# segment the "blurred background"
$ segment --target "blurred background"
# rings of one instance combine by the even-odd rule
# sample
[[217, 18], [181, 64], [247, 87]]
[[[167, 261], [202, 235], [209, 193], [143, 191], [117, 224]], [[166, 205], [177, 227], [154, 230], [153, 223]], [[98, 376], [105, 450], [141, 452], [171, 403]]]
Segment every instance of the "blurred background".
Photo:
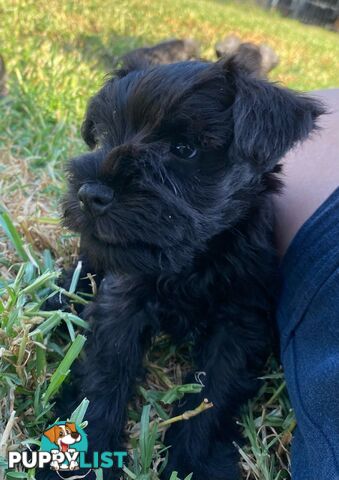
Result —
[[339, 27], [338, 19], [339, 15], [339, 4], [338, 0], [258, 0], [258, 4], [268, 8], [275, 8], [283, 14], [300, 20], [307, 23], [325, 26], [327, 28], [338, 31]]
[[[59, 269], [75, 260], [78, 252], [78, 238], [59, 225], [59, 203], [65, 187], [64, 166], [69, 158], [85, 150], [80, 134], [80, 127], [88, 99], [99, 89], [119, 56], [135, 48], [148, 47], [168, 39], [192, 39], [202, 58], [213, 60], [244, 43], [254, 45], [271, 64], [262, 74], [289, 87], [305, 91], [339, 87], [338, 0], [259, 0], [255, 1], [183, 0], [0, 0], [0, 325], [0, 434], [7, 432], [0, 442], [0, 479], [7, 449], [20, 446], [28, 438], [38, 439], [44, 427], [52, 418], [53, 398], [66, 378], [69, 367], [79, 354], [84, 341], [84, 326], [77, 317], [43, 311], [43, 303], [51, 289], [58, 292], [57, 279]], [[243, 479], [251, 480], [281, 480], [290, 478], [289, 453], [295, 422], [288, 398], [282, 371], [273, 357], [268, 363], [264, 384], [257, 397], [246, 406], [239, 421], [246, 442], [240, 447]], [[128, 433], [134, 460], [125, 478], [156, 480], [162, 461], [160, 437], [153, 438], [148, 430], [148, 420], [170, 415], [170, 403], [184, 394], [180, 386], [186, 366], [186, 353], [173, 348], [165, 338], [160, 338], [146, 362], [147, 380], [129, 411]], [[20, 472], [15, 478], [34, 479], [34, 472]], [[69, 294], [75, 300], [76, 278]], [[140, 431], [144, 432], [147, 443], [139, 443]], [[66, 323], [66, 330], [56, 328], [62, 323]]]

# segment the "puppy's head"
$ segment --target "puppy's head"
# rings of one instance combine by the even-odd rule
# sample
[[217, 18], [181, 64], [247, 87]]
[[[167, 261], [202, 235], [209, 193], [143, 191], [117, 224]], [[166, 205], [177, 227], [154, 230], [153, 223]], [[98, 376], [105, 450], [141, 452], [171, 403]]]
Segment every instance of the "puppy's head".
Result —
[[59, 448], [59, 450], [63, 452], [67, 451], [70, 446], [71, 445], [80, 441], [81, 440], [81, 436], [77, 430], [75, 424], [69, 422], [64, 425], [55, 425], [44, 432], [44, 434], [51, 442], [56, 444]]
[[136, 66], [110, 80], [90, 102], [83, 128], [83, 137], [93, 151], [71, 160], [69, 168], [69, 189], [64, 204], [65, 224], [81, 234], [82, 248], [99, 268], [120, 272], [178, 272], [207, 249], [211, 239], [240, 222], [273, 186], [274, 182], [269, 182], [280, 158], [297, 142], [305, 139], [315, 126], [316, 119], [322, 112], [322, 107], [313, 100], [255, 78], [232, 61], [215, 63], [189, 62], [149, 67], [144, 65]]

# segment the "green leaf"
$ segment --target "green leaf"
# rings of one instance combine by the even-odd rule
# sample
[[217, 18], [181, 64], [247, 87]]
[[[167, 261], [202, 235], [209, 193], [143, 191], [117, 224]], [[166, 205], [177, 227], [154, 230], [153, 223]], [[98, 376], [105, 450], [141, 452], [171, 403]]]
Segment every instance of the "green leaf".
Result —
[[46, 348], [43, 347], [43, 336], [41, 332], [36, 334], [35, 341], [39, 343], [36, 343], [36, 372], [39, 384], [40, 383], [42, 383], [45, 379], [47, 366], [46, 355]]
[[102, 468], [97, 469], [95, 470], [96, 480], [103, 480], [104, 476], [103, 478], [103, 472]]
[[21, 238], [10, 217], [3, 207], [0, 203], [0, 225], [3, 229], [11, 242], [15, 248], [18, 254], [24, 262], [29, 261], [29, 257], [26, 252], [24, 247], [24, 243], [22, 242]]
[[31, 332], [30, 331], [29, 337], [33, 337], [37, 335], [42, 335], [44, 336], [50, 331], [60, 324], [61, 320], [62, 320], [62, 316], [60, 311], [56, 311], [46, 320], [41, 323], [38, 327]]
[[174, 387], [170, 389], [162, 396], [161, 401], [166, 404], [172, 404], [174, 401], [179, 400], [183, 398], [185, 394], [196, 394], [201, 392], [203, 388], [203, 386], [199, 384], [187, 384], [185, 385], [179, 385]]
[[73, 342], [67, 352], [65, 356], [52, 376], [48, 387], [43, 397], [43, 403], [46, 404], [51, 397], [56, 394], [69, 372], [71, 366], [76, 359], [79, 355], [86, 341], [86, 336], [78, 335]]
[[38, 290], [42, 287], [48, 282], [57, 278], [60, 275], [56, 272], [54, 272], [46, 271], [36, 279], [29, 285], [19, 292], [23, 295], [27, 294], [31, 294]]
[[83, 262], [79, 261], [73, 273], [73, 274], [70, 286], [68, 290], [70, 293], [74, 293], [76, 290], [77, 285], [79, 280], [82, 269], [82, 263]]
[[158, 425], [155, 422], [150, 430], [150, 413], [151, 405], [147, 405], [143, 407], [140, 425], [140, 431], [139, 444], [142, 474], [148, 474], [150, 467], [152, 463], [153, 452], [157, 436]]
[[130, 478], [133, 480], [137, 479], [137, 475], [135, 474], [129, 469], [124, 465], [123, 468], [123, 470], [128, 476]]
[[81, 424], [84, 418], [90, 402], [87, 398], [84, 398], [77, 408], [73, 411], [69, 420], [77, 424]]
[[11, 473], [10, 471], [6, 473], [6, 474], [7, 479], [26, 479], [28, 478], [28, 474], [24, 472], [18, 472], [12, 471]]

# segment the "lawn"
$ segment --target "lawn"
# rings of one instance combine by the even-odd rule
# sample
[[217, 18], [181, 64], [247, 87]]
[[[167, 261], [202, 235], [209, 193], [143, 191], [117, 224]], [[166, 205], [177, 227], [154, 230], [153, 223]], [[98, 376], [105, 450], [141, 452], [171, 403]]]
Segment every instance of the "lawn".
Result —
[[[199, 0], [138, 0], [103, 2], [96, 0], [67, 1], [63, 0], [0, 0], [0, 51], [7, 63], [9, 96], [0, 101], [0, 188], [1, 194], [0, 219], [0, 434], [5, 433], [0, 442], [0, 472], [7, 449], [16, 447], [29, 438], [36, 443], [47, 423], [55, 420], [51, 411], [54, 399], [73, 361], [79, 355], [85, 341], [86, 325], [74, 314], [43, 311], [43, 304], [50, 291], [60, 291], [56, 284], [60, 268], [76, 259], [79, 239], [58, 225], [59, 200], [64, 189], [63, 165], [68, 158], [85, 148], [80, 138], [80, 126], [87, 100], [102, 84], [114, 57], [132, 48], [174, 37], [190, 37], [201, 41], [202, 56], [213, 59], [213, 43], [232, 33], [249, 41], [269, 43], [281, 58], [280, 65], [272, 72], [271, 79], [304, 91], [338, 86], [339, 58], [338, 35], [316, 27], [306, 26], [272, 12], [268, 13], [249, 3]], [[134, 456], [125, 472], [126, 479], [156, 480], [162, 463], [160, 418], [169, 419], [170, 404], [185, 391], [196, 391], [201, 385], [179, 387], [187, 365], [187, 349], [175, 350], [164, 336], [158, 339], [146, 361], [147, 379], [129, 408], [128, 434], [130, 439], [129, 450]], [[289, 478], [289, 447], [295, 423], [288, 399], [282, 372], [275, 359], [270, 359], [263, 386], [257, 397], [244, 408], [239, 421], [246, 442], [239, 447], [243, 478], [254, 480], [280, 480]], [[76, 303], [89, 300], [76, 296], [77, 275], [68, 294]], [[86, 407], [85, 401], [72, 417], [81, 423]], [[34, 471], [6, 475], [10, 478], [34, 478]], [[62, 322], [67, 328], [57, 328]]]

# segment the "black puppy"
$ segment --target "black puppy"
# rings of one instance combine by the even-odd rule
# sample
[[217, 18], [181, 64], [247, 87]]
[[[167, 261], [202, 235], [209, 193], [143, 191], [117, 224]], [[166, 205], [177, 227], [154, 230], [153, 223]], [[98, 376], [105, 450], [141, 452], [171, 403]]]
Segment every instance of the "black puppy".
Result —
[[[89, 398], [88, 424], [89, 444], [96, 450], [116, 450], [122, 447], [127, 404], [142, 373], [143, 356], [154, 335], [161, 331], [168, 332], [176, 343], [187, 339], [194, 340], [194, 371], [205, 371], [202, 395], [189, 395], [175, 413], [194, 408], [206, 397], [215, 407], [187, 422], [177, 423], [168, 430], [165, 441], [170, 446], [169, 461], [164, 477], [168, 480], [171, 470], [178, 470], [180, 478], [192, 472], [194, 480], [234, 480], [238, 478], [237, 454], [232, 442], [237, 438], [234, 417], [242, 404], [256, 392], [260, 373], [270, 348], [270, 329], [275, 287], [276, 255], [273, 247], [271, 195], [279, 189], [279, 159], [297, 142], [305, 139], [314, 128], [323, 108], [313, 100], [256, 78], [232, 60], [217, 63], [191, 62], [145, 67], [131, 64], [109, 81], [90, 102], [83, 128], [83, 136], [92, 151], [73, 159], [69, 166], [69, 190], [64, 203], [65, 224], [81, 234], [81, 248], [86, 272], [96, 273], [102, 280], [96, 300], [83, 312], [91, 326], [81, 378], [81, 396]], [[113, 471], [105, 471], [104, 479], [116, 478]], [[193, 371], [186, 382], [195, 381]]]

